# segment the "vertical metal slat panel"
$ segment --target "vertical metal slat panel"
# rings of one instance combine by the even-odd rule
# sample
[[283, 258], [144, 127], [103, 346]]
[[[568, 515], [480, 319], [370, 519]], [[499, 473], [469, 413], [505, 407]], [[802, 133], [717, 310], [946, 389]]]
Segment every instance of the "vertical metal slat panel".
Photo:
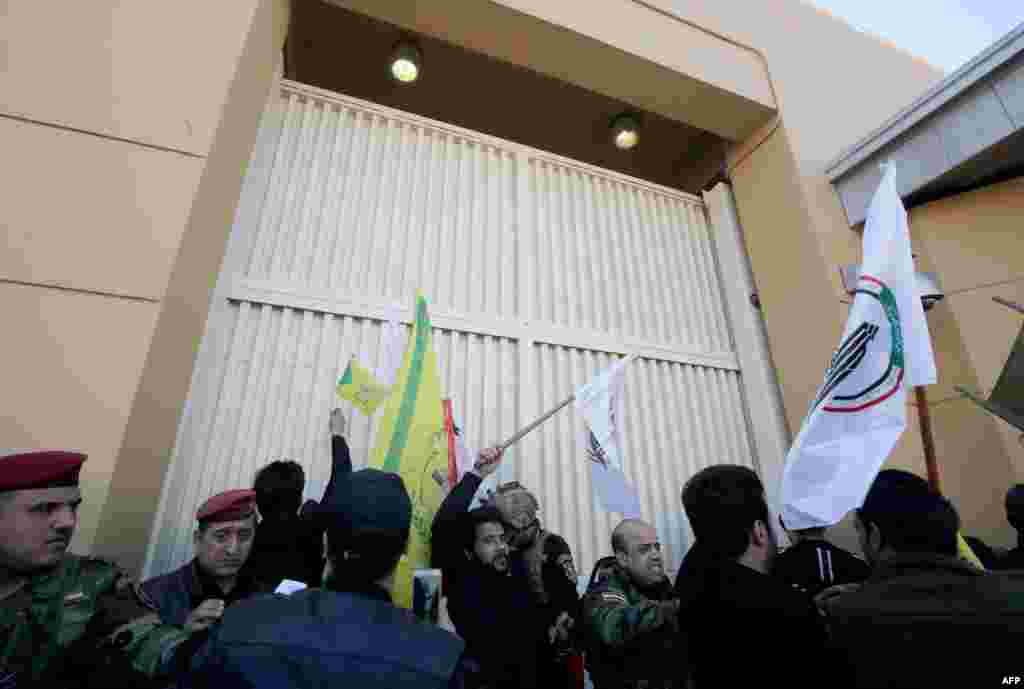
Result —
[[[435, 310], [460, 314], [467, 330], [435, 329], [442, 392], [451, 397], [468, 446], [477, 449], [500, 441], [616, 361], [608, 351], [473, 330], [477, 319], [508, 318], [548, 331], [599, 334], [719, 357], [730, 349], [707, 220], [697, 200], [527, 149], [355, 101], [284, 87], [278, 107], [279, 130], [264, 139], [272, 150], [258, 152], [268, 169], [244, 195], [249, 223], [236, 223], [235, 232], [248, 232], [234, 280], [259, 282], [286, 293], [343, 296], [362, 303], [409, 302], [415, 289], [425, 290]], [[225, 311], [221, 350], [203, 373], [212, 377], [185, 413], [165, 490], [149, 574], [164, 572], [191, 556], [191, 516], [200, 502], [219, 490], [247, 485], [265, 462], [286, 457], [300, 462], [307, 471], [306, 497], [319, 497], [330, 471], [327, 418], [333, 406], [345, 408], [354, 463], [362, 467], [376, 440], [377, 424], [336, 399], [333, 386], [352, 355], [371, 368], [382, 363], [382, 323], [375, 317], [235, 299]], [[644, 516], [658, 527], [670, 569], [678, 565], [690, 536], [679, 502], [681, 484], [702, 466], [723, 461], [754, 465], [737, 372], [643, 357], [628, 369], [623, 401], [625, 469], [641, 494]], [[568, 538], [582, 575], [610, 548], [610, 532], [619, 516], [602, 511], [591, 484], [584, 423], [570, 406], [509, 452], [499, 477], [524, 481], [539, 497], [546, 526]]]

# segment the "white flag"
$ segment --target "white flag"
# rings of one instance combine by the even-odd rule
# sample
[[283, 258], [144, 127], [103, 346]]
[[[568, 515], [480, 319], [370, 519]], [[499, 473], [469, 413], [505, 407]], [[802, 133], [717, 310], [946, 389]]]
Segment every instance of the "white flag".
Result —
[[854, 298], [841, 343], [833, 355], [822, 384], [787, 458], [781, 485], [782, 516], [790, 530], [833, 525], [862, 504], [869, 487], [906, 426], [906, 386], [934, 384], [936, 375], [933, 353], [915, 278], [906, 212], [896, 191], [893, 168], [888, 167], [871, 203], [863, 235], [863, 259]]
[[407, 338], [404, 326], [401, 321], [402, 309], [401, 304], [391, 303], [385, 307], [385, 314], [388, 319], [382, 327], [382, 349], [381, 364], [376, 371], [377, 378], [389, 386], [394, 385], [397, 372], [401, 365], [406, 347]]
[[622, 470], [621, 420], [618, 414], [618, 402], [621, 398], [624, 385], [624, 367], [635, 357], [629, 356], [619, 361], [598, 375], [594, 380], [578, 389], [575, 396], [575, 407], [584, 419], [589, 430], [587, 446], [592, 482], [605, 509], [612, 512], [621, 512], [625, 518], [640, 518], [640, 505], [636, 492], [628, 482]]

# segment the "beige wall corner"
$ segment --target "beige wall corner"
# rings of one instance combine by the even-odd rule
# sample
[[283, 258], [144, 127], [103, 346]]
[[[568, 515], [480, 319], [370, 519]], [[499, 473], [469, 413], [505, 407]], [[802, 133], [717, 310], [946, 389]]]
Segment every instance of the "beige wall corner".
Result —
[[0, 311], [4, 316], [3, 355], [0, 359], [0, 438], [4, 447], [21, 449], [64, 448], [80, 450], [89, 456], [81, 475], [83, 498], [78, 529], [72, 544], [73, 552], [89, 553], [109, 487], [114, 461], [129, 415], [137, 381], [145, 360], [147, 346], [157, 317], [158, 305], [152, 302], [29, 285], [0, 283]]
[[842, 321], [838, 314], [839, 297], [832, 283], [818, 234], [807, 208], [807, 199], [788, 141], [788, 129], [783, 123], [733, 171], [732, 180], [745, 242], [750, 257], [789, 427], [795, 435], [822, 379], [825, 365], [841, 334]]
[[778, 490], [791, 437], [787, 424], [761, 312], [751, 303], [750, 295], [755, 291], [752, 274], [732, 190], [728, 184], [720, 183], [704, 196], [715, 245], [718, 269], [723, 287], [731, 334], [740, 364], [742, 386], [748, 409], [756, 410], [747, 417], [754, 442], [755, 462], [765, 487], [769, 504], [778, 509]]
[[177, 423], [188, 392], [195, 356], [206, 324], [211, 292], [219, 272], [245, 172], [257, 132], [258, 124], [275, 79], [287, 26], [289, 4], [284, 0], [258, 0], [254, 12], [238, 7], [232, 31], [244, 33], [244, 48], [233, 66], [233, 75], [215, 135], [172, 272], [118, 456], [108, 501], [97, 536], [96, 547], [99, 554], [114, 558], [134, 574], [141, 569], [165, 470], [174, 446]]

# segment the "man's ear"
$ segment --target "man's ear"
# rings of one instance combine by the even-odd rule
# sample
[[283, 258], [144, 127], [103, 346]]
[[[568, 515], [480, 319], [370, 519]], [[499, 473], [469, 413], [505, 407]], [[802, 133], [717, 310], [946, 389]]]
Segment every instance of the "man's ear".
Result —
[[867, 543], [875, 553], [880, 552], [883, 544], [883, 536], [877, 524], [871, 523], [866, 526]]
[[470, 550], [466, 549], [464, 549], [464, 553], [466, 557], [467, 560], [472, 560], [473, 556], [473, 554]]
[[621, 552], [616, 552], [615, 557], [619, 565], [624, 568], [628, 566], [628, 557], [625, 553]]
[[751, 530], [751, 545], [754, 545], [758, 547], [766, 547], [770, 542], [771, 536], [768, 525], [761, 520], [755, 520], [755, 521]]

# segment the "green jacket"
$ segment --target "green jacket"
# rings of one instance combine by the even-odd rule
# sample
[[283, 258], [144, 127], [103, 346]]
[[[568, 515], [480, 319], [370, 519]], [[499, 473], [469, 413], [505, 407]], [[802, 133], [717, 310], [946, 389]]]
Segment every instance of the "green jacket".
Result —
[[596, 687], [670, 687], [683, 686], [687, 670], [684, 648], [680, 641], [677, 604], [672, 587], [667, 579], [653, 589], [642, 592], [630, 582], [625, 572], [617, 566], [604, 579], [594, 584], [585, 596], [583, 606], [586, 646], [586, 663]]
[[22, 588], [0, 601], [0, 687], [6, 681], [17, 687], [36, 685], [57, 689], [68, 687], [103, 687], [107, 689], [167, 684], [181, 659], [180, 654], [190, 651], [190, 634], [181, 627], [162, 624], [152, 604], [132, 581], [112, 563], [97, 559], [69, 556], [54, 570], [32, 577]]

